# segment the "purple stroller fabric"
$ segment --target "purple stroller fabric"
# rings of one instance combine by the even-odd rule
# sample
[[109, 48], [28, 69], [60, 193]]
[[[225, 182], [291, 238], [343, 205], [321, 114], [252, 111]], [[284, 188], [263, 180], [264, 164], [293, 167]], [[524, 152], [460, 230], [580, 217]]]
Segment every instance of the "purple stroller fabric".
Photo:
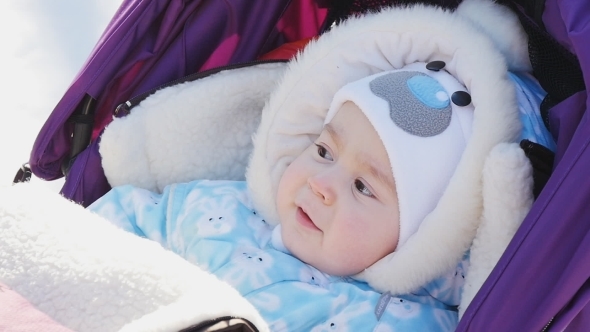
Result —
[[[39, 133], [32, 150], [29, 163], [34, 174], [42, 179], [53, 180], [62, 177], [61, 165], [70, 155], [72, 124], [67, 121], [86, 93], [97, 100], [91, 144], [77, 156], [69, 171], [61, 193], [66, 197], [87, 206], [107, 191], [109, 187], [101, 167], [97, 149], [100, 132], [111, 119], [116, 106], [139, 94], [186, 75], [218, 66], [249, 61], [284, 43], [317, 35], [325, 18], [325, 9], [320, 9], [313, 0], [278, 0], [259, 2], [244, 0], [227, 1], [209, 0], [192, 1], [172, 0], [125, 0], [112, 20], [87, 61]], [[298, 22], [296, 28], [284, 27], [288, 23]]]
[[[547, 331], [586, 331], [590, 330], [590, 229], [590, 178], [588, 170], [590, 163], [590, 117], [589, 110], [590, 102], [587, 91], [579, 91], [550, 110], [550, 128], [557, 141], [556, 161], [553, 174], [501, 259], [467, 310], [456, 331], [541, 331], [548, 325]], [[573, 0], [546, 0], [543, 21], [547, 30], [560, 43], [577, 56], [581, 66], [586, 87], [590, 86], [590, 2]]]

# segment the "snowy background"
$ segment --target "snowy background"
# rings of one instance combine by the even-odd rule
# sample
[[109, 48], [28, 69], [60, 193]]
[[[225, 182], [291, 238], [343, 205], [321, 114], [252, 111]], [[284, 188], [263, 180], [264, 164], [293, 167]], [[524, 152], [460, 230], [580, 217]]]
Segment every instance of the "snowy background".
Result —
[[[20, 165], [28, 160], [32, 145], [41, 127], [80, 69], [120, 4], [121, 0], [1, 0], [0, 5], [0, 39], [3, 48], [0, 53], [1, 97], [3, 104], [0, 120], [0, 186], [10, 185]], [[63, 184], [61, 180], [49, 182], [33, 179], [33, 180], [59, 190]]]

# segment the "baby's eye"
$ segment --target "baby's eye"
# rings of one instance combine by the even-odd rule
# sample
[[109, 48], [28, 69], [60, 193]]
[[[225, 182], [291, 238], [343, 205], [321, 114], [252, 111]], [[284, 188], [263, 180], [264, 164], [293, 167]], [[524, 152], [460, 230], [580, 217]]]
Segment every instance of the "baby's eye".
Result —
[[374, 196], [369, 189], [361, 180], [357, 179], [356, 179], [354, 183], [356, 189], [363, 195], [370, 197], [374, 197]]
[[326, 159], [332, 161], [333, 159], [330, 153], [324, 146], [318, 144], [314, 144], [317, 146], [317, 152], [320, 157], [324, 159]]

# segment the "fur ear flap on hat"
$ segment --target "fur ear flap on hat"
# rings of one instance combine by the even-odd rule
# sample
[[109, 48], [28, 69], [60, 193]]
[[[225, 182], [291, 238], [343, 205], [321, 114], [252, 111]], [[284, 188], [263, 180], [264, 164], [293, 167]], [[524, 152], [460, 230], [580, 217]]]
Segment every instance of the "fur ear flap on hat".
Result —
[[480, 225], [470, 250], [470, 264], [462, 294], [459, 309], [459, 318], [461, 316], [496, 264], [531, 207], [533, 202], [533, 182], [532, 167], [524, 152], [517, 143], [501, 143], [493, 148], [486, 160], [483, 172], [482, 181], [483, 211], [481, 218]]

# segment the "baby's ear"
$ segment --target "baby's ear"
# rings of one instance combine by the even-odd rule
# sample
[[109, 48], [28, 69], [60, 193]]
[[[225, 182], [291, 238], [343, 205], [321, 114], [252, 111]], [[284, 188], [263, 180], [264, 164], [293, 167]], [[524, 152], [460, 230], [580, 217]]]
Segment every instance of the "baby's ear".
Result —
[[470, 250], [470, 264], [466, 276], [459, 309], [459, 315], [462, 316], [471, 301], [493, 269], [503, 253], [533, 204], [533, 173], [531, 164], [524, 152], [517, 143], [500, 143], [492, 149], [485, 162], [482, 177], [483, 212], [481, 218], [481, 222]]

